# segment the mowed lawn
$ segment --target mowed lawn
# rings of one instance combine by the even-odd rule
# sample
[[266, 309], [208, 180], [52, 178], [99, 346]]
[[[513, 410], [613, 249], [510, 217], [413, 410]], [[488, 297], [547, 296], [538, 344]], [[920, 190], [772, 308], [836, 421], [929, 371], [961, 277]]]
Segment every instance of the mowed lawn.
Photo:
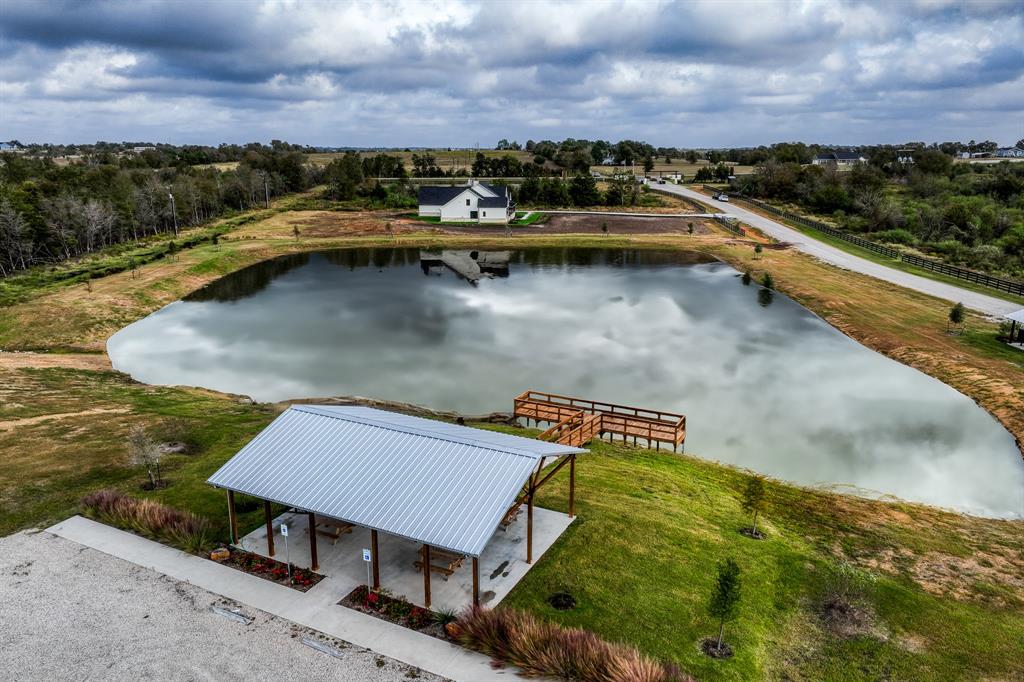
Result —
[[[1021, 679], [1024, 672], [1024, 596], [1010, 571], [983, 579], [965, 575], [956, 587], [959, 596], [930, 594], [911, 576], [925, 572], [926, 564], [1015, 556], [1020, 567], [1024, 525], [977, 520], [986, 530], [956, 527], [967, 519], [913, 505], [889, 505], [770, 483], [771, 509], [766, 519], [767, 539], [755, 542], [737, 532], [750, 522], [739, 505], [746, 474], [704, 460], [597, 442], [577, 466], [577, 520], [502, 604], [530, 610], [563, 624], [588, 628], [610, 639], [628, 642], [655, 656], [676, 661], [698, 678], [730, 680], [772, 678], [818, 680], [881, 679], [920, 680], [955, 679]], [[867, 589], [868, 620], [848, 632], [835, 632], [824, 624], [821, 606], [838, 556], [846, 556], [877, 580]], [[717, 632], [717, 625], [705, 610], [719, 560], [733, 556], [742, 569], [742, 600], [738, 619], [727, 627], [726, 638], [737, 650], [733, 660], [713, 661], [698, 650], [700, 640]], [[563, 511], [567, 509], [566, 479], [561, 473], [544, 488], [538, 504]], [[572, 611], [559, 611], [545, 603], [548, 595], [568, 590], [579, 602]], [[901, 564], [881, 570], [870, 565], [893, 550], [902, 557]]]

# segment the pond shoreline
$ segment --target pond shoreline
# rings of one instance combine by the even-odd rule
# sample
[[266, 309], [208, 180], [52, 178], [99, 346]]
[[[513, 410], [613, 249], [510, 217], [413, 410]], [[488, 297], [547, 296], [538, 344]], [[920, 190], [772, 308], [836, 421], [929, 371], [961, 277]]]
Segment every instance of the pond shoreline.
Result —
[[[313, 243], [302, 242], [246, 243], [242, 240], [224, 248], [245, 256], [241, 261], [233, 260], [228, 269], [199, 275], [186, 263], [152, 264], [163, 271], [159, 281], [164, 282], [175, 272], [188, 271], [190, 276], [176, 279], [173, 286], [160, 293], [174, 300], [197, 290], [207, 283], [256, 262], [282, 254], [315, 251], [327, 248], [361, 248], [386, 247], [438, 248], [448, 246], [487, 248], [504, 247], [522, 248], [580, 246], [602, 248], [657, 249], [701, 252], [739, 269], [753, 267], [766, 269], [776, 264], [769, 261], [781, 258], [811, 259], [784, 250], [751, 260], [750, 246], [737, 240], [705, 237], [667, 240], [663, 237], [632, 236], [628, 239], [569, 235], [556, 237], [506, 239], [443, 237], [427, 234], [402, 237], [401, 241], [376, 239], [318, 240]], [[948, 372], [950, 364], [942, 362], [938, 369], [929, 355], [907, 345], [894, 345], [827, 308], [822, 309], [811, 285], [777, 277], [779, 291], [788, 294], [808, 311], [857, 342], [887, 357], [919, 370], [970, 397], [975, 404], [993, 416], [1013, 437], [1018, 451], [1024, 461], [1024, 421], [1015, 416], [1012, 404], [1002, 401], [997, 403], [964, 385]], [[38, 354], [24, 353], [2, 353], [0, 367], [69, 366], [78, 364], [73, 354], [47, 352]], [[151, 300], [138, 307], [134, 306], [128, 317], [119, 316], [118, 323], [123, 324], [140, 318], [168, 301]], [[80, 366], [97, 369], [106, 357], [103, 340], [97, 340], [89, 347], [101, 352], [84, 355]], [[124, 273], [108, 277], [103, 280], [125, 280], [116, 285], [130, 285], [133, 279]], [[35, 306], [42, 301], [37, 298], [18, 307]], [[839, 270], [836, 275], [842, 278], [859, 277]], [[835, 270], [822, 264], [812, 263], [813, 268]], [[49, 348], [74, 347], [69, 345], [48, 344]], [[916, 298], [926, 298], [907, 292], [901, 292]], [[60, 296], [62, 291], [42, 297]], [[93, 325], [90, 331], [99, 330]]]

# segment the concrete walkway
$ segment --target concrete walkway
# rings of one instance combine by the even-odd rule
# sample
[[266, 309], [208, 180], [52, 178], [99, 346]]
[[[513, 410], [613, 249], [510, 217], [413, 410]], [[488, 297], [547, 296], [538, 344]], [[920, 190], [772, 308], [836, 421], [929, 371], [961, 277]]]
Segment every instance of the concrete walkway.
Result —
[[193, 585], [238, 602], [450, 679], [471, 681], [508, 680], [516, 678], [514, 670], [494, 670], [487, 657], [443, 641], [338, 605], [344, 594], [325, 594], [320, 585], [305, 593], [169, 547], [79, 516], [74, 516], [47, 529], [50, 533]]
[[867, 275], [952, 302], [961, 302], [967, 307], [992, 316], [1001, 316], [1019, 309], [1019, 304], [958, 287], [953, 285], [897, 270], [851, 254], [843, 250], [816, 240], [801, 232], [732, 203], [718, 201], [687, 187], [665, 184], [651, 189], [701, 201], [708, 205], [759, 229], [778, 240], [791, 243], [799, 250], [830, 264]]

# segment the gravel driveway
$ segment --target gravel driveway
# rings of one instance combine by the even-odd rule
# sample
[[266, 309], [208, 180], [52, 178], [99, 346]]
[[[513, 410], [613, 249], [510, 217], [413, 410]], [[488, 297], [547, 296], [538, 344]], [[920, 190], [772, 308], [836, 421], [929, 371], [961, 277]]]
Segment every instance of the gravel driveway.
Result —
[[[238, 605], [213, 594], [45, 532], [16, 534], [0, 539], [0, 649], [5, 680], [99, 679], [108, 680], [302, 680], [433, 681], [443, 679], [362, 648], [332, 639], [260, 611]], [[224, 613], [238, 611], [251, 623], [241, 624]], [[312, 640], [329, 654], [303, 643]]]

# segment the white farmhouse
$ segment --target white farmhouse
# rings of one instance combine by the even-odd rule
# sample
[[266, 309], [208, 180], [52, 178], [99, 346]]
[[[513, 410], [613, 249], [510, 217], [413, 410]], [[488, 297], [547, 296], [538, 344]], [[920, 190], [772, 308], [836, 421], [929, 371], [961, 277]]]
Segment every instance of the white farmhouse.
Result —
[[812, 162], [813, 165], [826, 165], [847, 166], [859, 163], [866, 163], [868, 159], [859, 153], [840, 151], [820, 154], [815, 157]]
[[508, 187], [492, 185], [471, 179], [468, 184], [457, 186], [421, 186], [419, 190], [419, 215], [427, 217], [439, 217], [442, 222], [466, 222], [507, 224], [515, 215], [515, 207]]

